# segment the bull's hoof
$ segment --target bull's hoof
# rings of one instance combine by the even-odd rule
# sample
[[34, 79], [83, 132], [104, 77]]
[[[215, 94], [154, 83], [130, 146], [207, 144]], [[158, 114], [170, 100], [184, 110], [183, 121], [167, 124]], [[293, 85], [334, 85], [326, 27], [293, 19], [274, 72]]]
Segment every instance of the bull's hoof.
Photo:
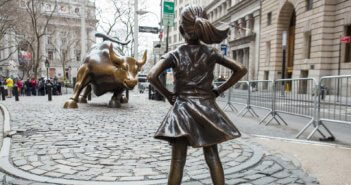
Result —
[[110, 108], [121, 108], [121, 103], [119, 101], [115, 100], [110, 100], [109, 105]]
[[122, 104], [127, 103], [128, 103], [128, 98], [124, 96], [122, 96], [120, 100], [120, 101]]
[[79, 96], [78, 102], [81, 103], [88, 103], [86, 98], [80, 97]]
[[78, 108], [78, 105], [76, 101], [71, 99], [67, 101], [66, 101], [64, 105], [64, 107], [65, 109], [69, 109]]

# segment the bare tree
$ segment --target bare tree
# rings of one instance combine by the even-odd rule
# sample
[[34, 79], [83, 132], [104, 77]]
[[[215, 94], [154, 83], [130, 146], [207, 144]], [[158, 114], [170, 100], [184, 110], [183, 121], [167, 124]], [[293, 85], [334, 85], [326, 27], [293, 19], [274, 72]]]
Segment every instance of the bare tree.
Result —
[[32, 60], [33, 64], [32, 64], [34, 76], [36, 79], [38, 76], [38, 70], [42, 61], [44, 54], [40, 52], [41, 47], [41, 41], [43, 37], [47, 34], [49, 34], [47, 29], [57, 8], [57, 0], [50, 1], [44, 4], [42, 0], [27, 0], [23, 8], [24, 10], [20, 16], [22, 17], [22, 24], [18, 27], [21, 34], [23, 34], [26, 39], [33, 47], [32, 55], [33, 59]]
[[120, 0], [110, 0], [111, 5], [111, 11], [115, 13], [111, 16], [106, 17], [104, 13], [105, 10], [98, 10], [99, 24], [98, 28], [106, 34], [111, 36], [118, 40], [123, 42], [131, 40], [132, 42], [128, 45], [116, 45], [115, 47], [121, 55], [131, 54], [133, 53], [134, 37], [133, 39], [134, 33], [134, 10], [132, 5], [130, 1]]
[[15, 18], [17, 10], [16, 1], [14, 0], [0, 0], [0, 13], [1, 11], [0, 18], [0, 51], [1, 53], [4, 49], [5, 50], [9, 51], [7, 55], [0, 58], [0, 63], [4, 61], [7, 61], [15, 52], [16, 54], [16, 45], [14, 41], [10, 39], [4, 41], [8, 44], [3, 45], [1, 44], [4, 40], [6, 35], [11, 37], [14, 38], [15, 36], [15, 31], [14, 29], [16, 22]]
[[57, 53], [58, 59], [59, 62], [62, 68], [64, 74], [63, 76], [63, 80], [66, 81], [66, 78], [65, 71], [68, 64], [76, 59], [75, 56], [76, 55], [70, 55], [70, 51], [75, 49], [75, 48], [79, 47], [79, 37], [74, 37], [70, 31], [61, 31], [60, 34], [61, 41], [54, 43], [50, 43], [50, 45], [54, 48], [56, 53]]

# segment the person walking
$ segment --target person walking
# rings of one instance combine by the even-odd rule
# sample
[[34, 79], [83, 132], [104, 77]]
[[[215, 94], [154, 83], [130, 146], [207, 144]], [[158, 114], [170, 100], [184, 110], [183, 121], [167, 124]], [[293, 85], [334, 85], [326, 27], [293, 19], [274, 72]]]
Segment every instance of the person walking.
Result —
[[37, 94], [37, 82], [35, 78], [33, 77], [31, 81], [30, 82], [31, 89], [32, 95], [36, 96]]
[[10, 77], [9, 76], [6, 80], [6, 84], [8, 92], [8, 98], [12, 98], [12, 94], [14, 83], [13, 79]]
[[18, 78], [16, 82], [18, 91], [18, 95], [20, 96], [24, 94], [22, 92], [23, 86], [22, 80]]
[[[161, 59], [150, 71], [148, 75], [148, 79], [153, 86], [165, 97], [172, 106], [157, 131], [154, 138], [168, 141], [172, 147], [171, 169], [168, 179], [168, 185], [177, 185], [181, 184], [188, 146], [203, 148], [205, 159], [210, 171], [211, 177], [214, 185], [224, 185], [225, 183], [223, 168], [218, 153], [217, 144], [242, 136], [239, 131], [216, 103], [215, 98], [233, 85], [243, 77], [247, 72], [246, 68], [233, 60], [222, 55], [215, 49], [208, 46], [202, 43], [211, 44], [220, 43], [227, 37], [229, 29], [225, 30], [218, 30], [207, 20], [207, 16], [205, 10], [198, 6], [186, 6], [181, 14], [179, 30], [186, 42], [186, 44], [180, 46], [175, 50], [164, 55]], [[216, 64], [222, 65], [232, 70], [230, 78], [218, 87], [212, 86], [214, 78], [213, 72]], [[174, 74], [175, 84], [174, 93], [167, 90], [161, 83], [159, 77], [167, 68], [173, 68]]]

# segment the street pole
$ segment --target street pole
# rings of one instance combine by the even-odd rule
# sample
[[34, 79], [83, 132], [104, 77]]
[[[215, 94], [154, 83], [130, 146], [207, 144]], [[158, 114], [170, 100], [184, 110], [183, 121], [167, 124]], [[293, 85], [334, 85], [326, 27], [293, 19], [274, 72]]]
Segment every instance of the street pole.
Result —
[[86, 53], [87, 38], [86, 27], [86, 2], [88, 1], [84, 0], [81, 0], [82, 9], [81, 14], [81, 58], [85, 58], [84, 57]]
[[46, 67], [47, 77], [48, 80], [48, 67]]
[[138, 34], [139, 30], [138, 25], [138, 13], [137, 15], [138, 7], [138, 0], [134, 0], [134, 58], [137, 59], [138, 57]]
[[[282, 53], [283, 51], [282, 66], [282, 70], [281, 79], [285, 79], [286, 67], [286, 53], [287, 37], [287, 32], [285, 31], [283, 31], [282, 36], [282, 46], [283, 50]], [[284, 96], [285, 88], [285, 81], [282, 81], [281, 84], [281, 96]]]

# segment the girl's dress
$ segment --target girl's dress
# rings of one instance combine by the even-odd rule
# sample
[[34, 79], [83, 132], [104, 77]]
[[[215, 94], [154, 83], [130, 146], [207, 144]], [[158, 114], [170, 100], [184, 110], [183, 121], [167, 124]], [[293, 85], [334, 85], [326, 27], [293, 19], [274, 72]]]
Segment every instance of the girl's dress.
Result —
[[240, 133], [230, 120], [218, 106], [215, 100], [215, 95], [212, 91], [213, 87], [212, 83], [214, 78], [213, 73], [216, 61], [223, 60], [223, 55], [219, 54], [216, 50], [204, 45], [183, 45], [161, 57], [173, 63], [173, 69], [175, 81], [174, 91], [177, 97], [173, 106], [167, 114], [155, 135], [155, 139], [162, 139], [172, 143], [178, 138], [182, 138], [187, 140], [188, 145], [195, 147], [202, 147], [217, 144], [235, 138], [240, 137]]

